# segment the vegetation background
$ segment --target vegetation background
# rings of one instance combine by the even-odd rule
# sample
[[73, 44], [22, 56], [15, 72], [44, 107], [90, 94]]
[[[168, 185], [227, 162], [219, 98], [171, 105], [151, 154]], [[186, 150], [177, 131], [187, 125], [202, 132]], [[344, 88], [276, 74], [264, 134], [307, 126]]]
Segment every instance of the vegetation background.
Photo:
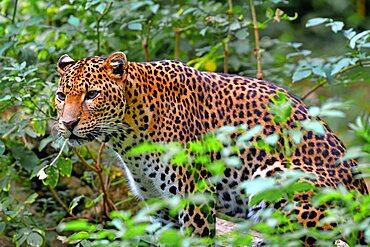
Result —
[[[370, 61], [370, 3], [365, 0], [336, 0], [292, 1], [284, 0], [246, 1], [234, 0], [224, 1], [126, 0], [122, 1], [74, 0], [67, 1], [11, 0], [0, 0], [0, 242], [0, 246], [60, 246], [74, 231], [75, 244], [85, 246], [94, 243], [85, 239], [95, 238], [90, 233], [101, 233], [101, 239], [118, 240], [127, 244], [143, 232], [138, 230], [138, 222], [131, 215], [142, 207], [127, 189], [123, 172], [115, 165], [116, 161], [110, 150], [97, 143], [77, 149], [66, 147], [61, 151], [62, 142], [57, 136], [55, 125], [56, 111], [54, 104], [54, 94], [59, 78], [55, 65], [59, 57], [66, 53], [76, 59], [93, 55], [106, 56], [115, 51], [124, 51], [130, 61], [142, 61], [168, 59], [176, 59], [202, 70], [232, 73], [252, 77], [262, 77], [292, 91], [309, 105], [316, 105], [315, 112], [324, 118], [350, 149], [349, 155], [359, 159], [365, 177], [369, 175], [370, 125], [369, 119]], [[330, 191], [332, 196], [339, 194], [337, 201], [347, 197], [344, 216], [352, 219], [352, 225], [338, 226], [351, 234], [369, 226], [369, 197], [341, 192]], [[162, 243], [191, 244], [190, 239], [180, 238], [175, 233], [164, 235]], [[71, 220], [81, 220], [69, 228], [70, 232], [62, 232], [58, 225]], [[41, 181], [36, 175], [45, 165], [48, 177]], [[244, 235], [244, 239], [235, 237], [232, 244], [250, 242], [249, 235]], [[112, 225], [121, 231], [104, 233], [102, 228]], [[113, 216], [109, 213], [114, 209], [125, 210], [123, 214]], [[113, 221], [109, 224], [111, 218], [127, 220], [119, 226]], [[362, 216], [356, 218], [353, 213], [360, 210]], [[138, 232], [128, 234], [134, 227]], [[125, 237], [116, 232], [126, 232]]]

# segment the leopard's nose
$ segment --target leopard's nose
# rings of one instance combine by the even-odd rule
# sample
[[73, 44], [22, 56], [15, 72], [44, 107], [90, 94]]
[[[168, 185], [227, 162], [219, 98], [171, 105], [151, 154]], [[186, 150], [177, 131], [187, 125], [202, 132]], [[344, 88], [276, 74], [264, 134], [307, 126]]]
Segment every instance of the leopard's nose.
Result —
[[62, 120], [63, 125], [70, 131], [72, 132], [72, 130], [76, 127], [80, 120], [80, 118], [76, 118], [78, 119], [66, 120]]

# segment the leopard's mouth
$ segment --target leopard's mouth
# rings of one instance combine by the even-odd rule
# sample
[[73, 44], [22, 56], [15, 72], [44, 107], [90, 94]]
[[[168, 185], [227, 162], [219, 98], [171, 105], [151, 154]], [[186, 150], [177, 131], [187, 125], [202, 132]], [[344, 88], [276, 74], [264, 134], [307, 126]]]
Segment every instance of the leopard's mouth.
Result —
[[87, 143], [91, 142], [96, 138], [94, 137], [95, 136], [89, 135], [86, 137], [82, 137], [78, 136], [73, 133], [71, 133], [69, 137], [66, 139], [68, 139], [68, 143], [72, 146], [78, 146], [83, 145]]

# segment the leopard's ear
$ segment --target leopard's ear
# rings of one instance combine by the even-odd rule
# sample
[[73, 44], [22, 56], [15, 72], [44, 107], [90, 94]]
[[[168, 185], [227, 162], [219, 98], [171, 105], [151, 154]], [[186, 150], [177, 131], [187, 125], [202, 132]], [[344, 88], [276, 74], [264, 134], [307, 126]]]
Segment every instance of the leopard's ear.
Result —
[[58, 61], [57, 65], [58, 71], [60, 75], [63, 75], [69, 65], [73, 64], [76, 62], [73, 59], [66, 54], [65, 54], [61, 56]]
[[122, 79], [124, 74], [125, 74], [128, 64], [126, 56], [123, 52], [117, 52], [113, 53], [105, 60], [104, 65], [108, 71], [110, 76], [111, 76], [116, 79]]

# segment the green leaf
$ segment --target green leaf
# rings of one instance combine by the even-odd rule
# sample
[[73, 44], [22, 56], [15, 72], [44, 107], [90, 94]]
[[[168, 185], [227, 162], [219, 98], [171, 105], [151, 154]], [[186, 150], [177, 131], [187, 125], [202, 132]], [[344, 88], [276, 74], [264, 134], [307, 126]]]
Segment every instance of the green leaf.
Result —
[[188, 157], [188, 153], [184, 150], [181, 150], [181, 151], [174, 155], [171, 160], [171, 163], [175, 165], [181, 165], [186, 163]]
[[142, 24], [137, 22], [132, 22], [134, 23], [129, 23], [128, 25], [128, 29], [133, 30], [142, 30]]
[[231, 23], [230, 28], [231, 31], [237, 30], [241, 28], [241, 26], [239, 22], [237, 21], [235, 21]]
[[33, 168], [38, 165], [39, 161], [39, 160], [35, 153], [30, 150], [26, 149], [23, 145], [16, 143], [18, 144], [12, 144], [10, 147], [10, 149], [14, 158], [29, 172], [32, 172]]
[[246, 39], [249, 35], [249, 34], [245, 29], [242, 29], [238, 30], [235, 34], [236, 38], [240, 40], [242, 40]]
[[42, 151], [48, 144], [54, 140], [55, 140], [55, 137], [51, 135], [41, 140], [39, 146], [39, 151]]
[[81, 196], [78, 196], [74, 198], [73, 199], [70, 204], [69, 207], [69, 212], [72, 213], [73, 209], [77, 206], [78, 206], [79, 201], [84, 198], [84, 195], [79, 195]]
[[327, 22], [332, 21], [333, 20], [329, 18], [325, 18], [317, 17], [319, 18], [315, 18], [308, 20], [305, 26], [306, 27], [311, 27], [319, 25]]
[[365, 30], [367, 31], [364, 31], [355, 35], [355, 36], [351, 38], [349, 45], [353, 50], [356, 46], [356, 42], [360, 40], [361, 39], [365, 39], [369, 36], [370, 32], [370, 30]]
[[306, 121], [302, 121], [302, 124], [305, 129], [314, 131], [316, 133], [321, 135], [325, 135], [326, 131], [324, 127], [319, 121], [313, 120], [304, 120]]
[[103, 14], [107, 6], [107, 3], [103, 2], [99, 4], [95, 9], [95, 10], [101, 14]]
[[69, 177], [71, 175], [72, 169], [72, 161], [70, 159], [66, 158], [59, 158], [55, 164], [56, 166], [59, 170], [61, 175]]
[[31, 246], [37, 246], [37, 247], [42, 245], [43, 243], [43, 237], [37, 232], [32, 232], [28, 235], [27, 239], [27, 243]]
[[285, 190], [286, 192], [290, 194], [302, 192], [313, 190], [316, 188], [312, 183], [306, 182], [302, 182], [298, 181], [288, 186]]
[[156, 14], [160, 6], [159, 4], [154, 4], [149, 6], [150, 10], [153, 14]]
[[72, 15], [71, 15], [68, 20], [68, 23], [71, 25], [76, 27], [80, 25], [80, 20], [74, 16]]
[[79, 232], [74, 234], [69, 237], [68, 236], [68, 241], [74, 241], [88, 239], [90, 238], [90, 233], [82, 231], [83, 232]]
[[280, 135], [275, 133], [273, 134], [272, 134], [266, 137], [264, 140], [266, 143], [272, 146], [275, 146], [278, 141], [279, 141], [280, 137]]
[[292, 78], [293, 82], [296, 82], [306, 78], [310, 76], [312, 73], [311, 69], [307, 69], [301, 70], [299, 69], [295, 71]]
[[9, 191], [11, 183], [11, 176], [3, 176], [5, 177], [1, 177], [0, 180], [0, 192], [3, 191]]
[[6, 148], [4, 143], [0, 140], [0, 155], [2, 155], [5, 151]]
[[161, 153], [165, 151], [166, 151], [165, 147], [162, 145], [158, 143], [149, 143], [148, 142], [144, 143], [138, 144], [131, 148], [127, 153], [129, 156], [133, 156], [138, 155], [145, 153], [156, 153], [160, 152]]
[[352, 65], [356, 63], [356, 60], [351, 58], [342, 58], [336, 63], [332, 65], [333, 69], [332, 67], [331, 75], [334, 75], [341, 71], [344, 68], [350, 65]]
[[344, 23], [340, 21], [333, 21], [335, 22], [328, 23], [325, 25], [331, 27], [331, 28], [334, 33], [338, 33], [337, 32], [342, 30], [344, 26]]
[[63, 223], [58, 226], [58, 229], [61, 231], [83, 231], [92, 232], [96, 230], [97, 228], [97, 226], [93, 224], [88, 222], [87, 220], [82, 220], [76, 220], [68, 222]]
[[320, 113], [320, 108], [316, 106], [313, 106], [309, 108], [309, 115], [313, 117], [315, 117], [319, 115]]
[[49, 185], [53, 188], [55, 188], [58, 182], [59, 176], [59, 171], [55, 166], [51, 166], [45, 170], [45, 172], [47, 175], [47, 177], [43, 180], [42, 180], [45, 185]]
[[282, 189], [271, 189], [273, 190], [268, 190], [258, 194], [254, 195], [253, 196], [248, 204], [252, 206], [257, 204], [261, 202], [261, 201], [274, 202], [275, 202], [283, 196], [284, 192]]
[[0, 98], [0, 103], [7, 101], [8, 101], [13, 98], [9, 95], [7, 95], [2, 98]]
[[239, 157], [233, 156], [229, 157], [226, 157], [224, 160], [225, 164], [230, 167], [234, 167], [239, 168], [242, 166], [242, 163]]
[[28, 197], [24, 203], [26, 204], [30, 204], [34, 203], [36, 199], [38, 196], [38, 194], [36, 193], [31, 194], [29, 197]]
[[291, 129], [288, 131], [289, 135], [293, 141], [296, 145], [300, 144], [301, 141], [303, 136], [303, 132], [298, 129]]
[[18, 231], [17, 232], [15, 235], [15, 240], [17, 244], [17, 246], [21, 246], [27, 239], [28, 235], [29, 237], [30, 231], [28, 228], [23, 228]]
[[262, 126], [258, 124], [259, 125], [257, 125], [253, 127], [245, 133], [239, 136], [237, 141], [239, 142], [243, 142], [251, 140], [252, 138], [257, 136], [258, 133], [262, 130]]
[[248, 180], [241, 183], [240, 187], [244, 189], [248, 193], [246, 194], [253, 195], [258, 194], [264, 191], [266, 191], [272, 189], [276, 187], [276, 179], [271, 177], [266, 177], [268, 178], [257, 178], [252, 180]]
[[32, 123], [33, 126], [35, 131], [40, 134], [43, 135], [45, 135], [46, 130], [47, 122], [46, 120], [33, 120]]

